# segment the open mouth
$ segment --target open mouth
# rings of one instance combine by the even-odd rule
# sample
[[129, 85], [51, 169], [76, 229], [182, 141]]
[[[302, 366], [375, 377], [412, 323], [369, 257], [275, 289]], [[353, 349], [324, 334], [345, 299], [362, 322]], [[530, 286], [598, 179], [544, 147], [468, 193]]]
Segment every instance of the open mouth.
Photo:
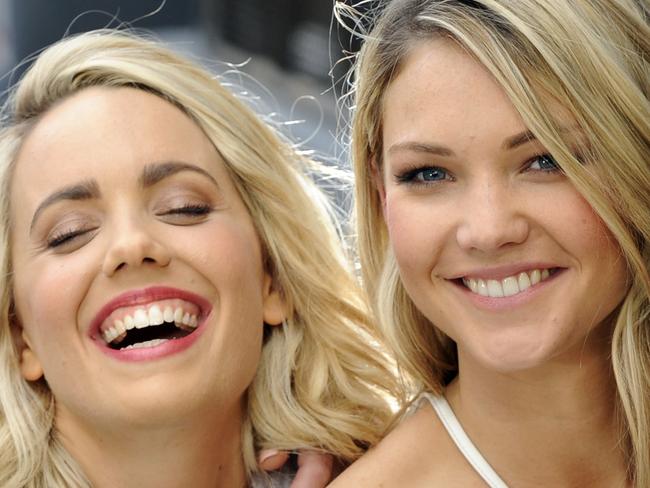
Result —
[[486, 297], [499, 298], [513, 296], [523, 292], [541, 282], [546, 280], [564, 268], [545, 268], [543, 269], [536, 269], [510, 276], [499, 280], [465, 277], [454, 280], [458, 285], [463, 287], [475, 294]]
[[183, 338], [193, 333], [198, 326], [200, 311], [196, 305], [188, 302], [176, 299], [177, 300], [166, 300], [119, 311], [111, 315], [104, 323], [100, 330], [102, 338], [109, 348], [116, 350], [120, 350], [155, 347], [168, 341]]

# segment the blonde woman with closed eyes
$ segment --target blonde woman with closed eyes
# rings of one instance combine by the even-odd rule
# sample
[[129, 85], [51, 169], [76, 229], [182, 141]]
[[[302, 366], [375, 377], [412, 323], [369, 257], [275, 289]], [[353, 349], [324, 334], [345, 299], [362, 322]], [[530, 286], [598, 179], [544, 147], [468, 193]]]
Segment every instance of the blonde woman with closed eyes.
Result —
[[205, 70], [177, 56], [155, 42], [123, 32], [97, 31], [66, 39], [45, 50], [11, 93], [4, 111], [0, 135], [1, 235], [0, 402], [0, 485], [4, 487], [188, 487], [289, 486], [285, 476], [260, 474], [254, 452], [262, 448], [315, 449], [350, 463], [379, 438], [389, 415], [383, 356], [374, 348], [365, 308], [347, 265], [325, 198], [304, 174], [313, 167]]

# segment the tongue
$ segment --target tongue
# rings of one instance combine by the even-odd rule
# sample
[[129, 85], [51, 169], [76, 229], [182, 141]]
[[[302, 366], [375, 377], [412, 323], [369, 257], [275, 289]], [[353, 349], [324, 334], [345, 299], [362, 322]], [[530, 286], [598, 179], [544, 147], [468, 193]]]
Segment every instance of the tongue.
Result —
[[110, 347], [114, 349], [122, 349], [132, 345], [157, 339], [165, 339], [167, 340], [181, 338], [187, 336], [190, 332], [181, 329], [172, 323], [166, 323], [156, 326], [151, 326], [140, 329], [135, 328], [128, 330], [125, 338], [117, 344], [111, 342]]

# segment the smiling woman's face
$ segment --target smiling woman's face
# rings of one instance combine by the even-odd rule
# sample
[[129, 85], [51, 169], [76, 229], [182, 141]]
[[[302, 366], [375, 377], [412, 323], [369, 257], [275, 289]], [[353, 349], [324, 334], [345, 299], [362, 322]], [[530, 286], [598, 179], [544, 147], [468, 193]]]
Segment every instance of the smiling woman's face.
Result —
[[[385, 93], [383, 126], [382, 197], [385, 218], [403, 282], [411, 298], [428, 319], [457, 342], [461, 357], [490, 368], [506, 371], [529, 368], [569, 355], [589, 354], [589, 335], [620, 303], [626, 291], [626, 267], [617, 244], [592, 209], [557, 168], [551, 156], [531, 134], [505, 94], [486, 69], [453, 42], [440, 39], [417, 44]], [[560, 120], [570, 132], [575, 125], [569, 120]]]
[[29, 134], [19, 154], [11, 191], [12, 249], [15, 306], [26, 346], [22, 356], [22, 373], [29, 381], [44, 376], [56, 399], [58, 428], [71, 423], [102, 426], [164, 422], [184, 418], [199, 410], [238, 412], [244, 391], [250, 383], [258, 364], [264, 322], [276, 324], [282, 321], [282, 305], [263, 268], [261, 247], [250, 217], [217, 151], [197, 125], [178, 109], [155, 95], [131, 88], [90, 88], [72, 96], [46, 113]]

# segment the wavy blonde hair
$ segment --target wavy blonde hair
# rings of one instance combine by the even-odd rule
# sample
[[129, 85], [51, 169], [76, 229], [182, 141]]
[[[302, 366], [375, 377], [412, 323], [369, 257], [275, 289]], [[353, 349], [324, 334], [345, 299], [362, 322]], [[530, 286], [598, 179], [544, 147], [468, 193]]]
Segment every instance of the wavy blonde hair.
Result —
[[370, 445], [376, 442], [390, 416], [385, 396], [391, 391], [392, 380], [368, 323], [366, 307], [348, 267], [337, 227], [325, 198], [305, 173], [315, 169], [315, 164], [302, 157], [204, 69], [181, 58], [155, 42], [129, 33], [103, 30], [68, 38], [45, 50], [12, 93], [5, 108], [0, 139], [0, 260], [2, 283], [0, 291], [0, 487], [89, 487], [84, 474], [59, 442], [53, 420], [55, 401], [46, 386], [28, 383], [20, 376], [12, 313], [9, 187], [17, 154], [29, 131], [52, 106], [88, 87], [133, 87], [154, 93], [180, 108], [201, 128], [220, 153], [239, 192], [252, 217], [264, 250], [266, 265], [290, 310], [284, 326], [267, 329], [259, 369], [247, 393], [245, 420], [242, 434], [244, 460], [249, 473], [256, 471], [255, 449], [270, 447], [285, 449], [314, 448], [329, 452], [347, 462], [354, 460]]
[[[372, 172], [381, 169], [383, 93], [402, 67], [403, 61], [415, 43], [437, 37], [453, 38], [493, 73], [528, 127], [556, 158], [564, 172], [604, 222], [618, 242], [630, 273], [630, 288], [615, 317], [611, 361], [615, 375], [630, 467], [630, 476], [638, 488], [650, 486], [650, 244], [650, 29], [648, 23], [650, 7], [647, 0], [544, 1], [540, 0], [395, 0], [364, 15], [339, 1], [335, 12], [340, 21], [366, 41], [357, 59], [348, 100], [353, 110], [352, 147], [356, 180], [356, 214], [360, 257], [365, 286], [374, 306], [378, 322], [404, 373], [411, 378], [413, 388], [426, 388], [439, 393], [458, 368], [454, 343], [437, 329], [419, 312], [401, 285]], [[583, 149], [586, 165], [575, 158], [568, 140], [545, 102], [551, 98], [572, 114], [589, 144]]]

